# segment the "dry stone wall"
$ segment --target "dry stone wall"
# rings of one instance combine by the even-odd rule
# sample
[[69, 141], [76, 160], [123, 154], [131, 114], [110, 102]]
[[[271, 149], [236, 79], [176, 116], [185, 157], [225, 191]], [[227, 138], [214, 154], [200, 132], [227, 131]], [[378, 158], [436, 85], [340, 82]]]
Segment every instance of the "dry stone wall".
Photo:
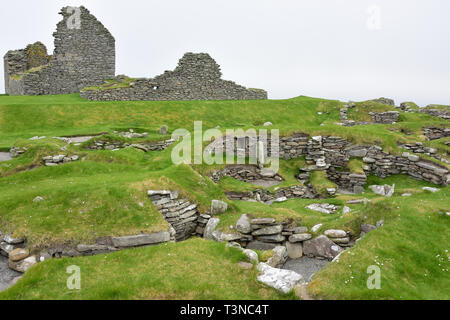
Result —
[[103, 88], [96, 90], [89, 88], [81, 91], [81, 96], [87, 99], [97, 101], [126, 100], [124, 101], [137, 100], [247, 100], [249, 99], [254, 100], [267, 99], [267, 92], [263, 90], [246, 88], [231, 81], [222, 80], [220, 68], [218, 64], [211, 58], [209, 54], [203, 53], [196, 54], [192, 53], [186, 53], [181, 59], [174, 71], [167, 71], [163, 74], [151, 79], [137, 79], [130, 84], [129, 87]]
[[4, 57], [5, 73], [5, 89], [7, 94], [14, 95], [34, 95], [63, 94], [79, 92], [83, 87], [102, 84], [106, 79], [115, 77], [115, 40], [108, 30], [84, 7], [79, 7], [81, 28], [71, 27], [69, 19], [73, 19], [76, 11], [72, 11], [66, 6], [60, 13], [64, 19], [57, 24], [57, 31], [53, 34], [55, 49], [51, 59], [47, 56], [45, 46], [33, 44], [34, 51], [26, 49], [8, 52]]

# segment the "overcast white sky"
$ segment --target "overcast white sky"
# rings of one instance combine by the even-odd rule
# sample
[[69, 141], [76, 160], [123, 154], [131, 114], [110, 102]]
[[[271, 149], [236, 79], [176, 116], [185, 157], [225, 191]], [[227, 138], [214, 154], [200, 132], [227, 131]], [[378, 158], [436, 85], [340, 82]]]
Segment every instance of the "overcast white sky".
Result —
[[[450, 104], [450, 0], [214, 0], [132, 0], [122, 1], [100, 0], [73, 1], [67, 0], [36, 0], [32, 1], [5, 1], [0, 12], [0, 51], [3, 56], [9, 49], [18, 49], [39, 40], [53, 52], [53, 33], [60, 18], [58, 14], [60, 7], [84, 5], [108, 28], [116, 39], [117, 65], [116, 73], [142, 77], [152, 77], [166, 70], [173, 70], [184, 52], [208, 52], [222, 66], [223, 78], [250, 87], [265, 88], [269, 93], [269, 97], [275, 99], [304, 95], [345, 100], [361, 100], [384, 96], [394, 98], [397, 102], [414, 101], [423, 106], [432, 103]], [[4, 92], [3, 63], [1, 63], [0, 92]], [[379, 20], [374, 5], [380, 9]]]

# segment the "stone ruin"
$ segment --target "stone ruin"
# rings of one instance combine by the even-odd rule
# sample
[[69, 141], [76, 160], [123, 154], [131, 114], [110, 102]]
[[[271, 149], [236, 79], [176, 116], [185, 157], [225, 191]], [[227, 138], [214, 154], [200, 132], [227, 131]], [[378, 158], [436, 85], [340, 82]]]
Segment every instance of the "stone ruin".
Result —
[[[66, 94], [78, 92], [84, 87], [102, 84], [105, 80], [115, 76], [115, 40], [110, 33], [84, 6], [78, 8], [70, 7], [63, 8], [60, 13], [64, 19], [58, 23], [56, 32], [53, 34], [55, 50], [52, 56], [48, 56], [46, 47], [40, 41], [21, 50], [9, 51], [4, 57], [5, 85], [5, 92], [10, 95], [33, 95]], [[79, 26], [75, 19], [79, 19]]]
[[179, 61], [178, 65], [174, 71], [168, 71], [151, 79], [142, 78], [138, 79], [131, 79], [127, 77], [121, 76], [116, 77], [116, 82], [99, 87], [87, 88], [81, 91], [81, 97], [91, 100], [97, 101], [114, 100], [123, 100], [127, 101], [132, 100], [246, 100], [250, 99], [254, 100], [267, 99], [267, 92], [260, 89], [248, 89], [233, 82], [221, 79], [222, 74], [219, 66], [213, 58], [207, 53], [186, 53]]

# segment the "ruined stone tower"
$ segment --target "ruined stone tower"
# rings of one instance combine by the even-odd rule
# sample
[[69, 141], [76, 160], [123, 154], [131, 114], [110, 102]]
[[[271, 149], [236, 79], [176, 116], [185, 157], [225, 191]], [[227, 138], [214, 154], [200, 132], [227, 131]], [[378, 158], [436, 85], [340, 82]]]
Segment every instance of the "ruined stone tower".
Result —
[[5, 82], [5, 90], [8, 95], [32, 95], [65, 94], [78, 92], [84, 87], [102, 84], [107, 79], [115, 77], [115, 40], [108, 30], [85, 8], [81, 7], [64, 7], [60, 13], [64, 19], [57, 24], [57, 31], [53, 34], [55, 48], [53, 56], [48, 56], [45, 46], [39, 42], [29, 46], [25, 49], [10, 51], [4, 56]]

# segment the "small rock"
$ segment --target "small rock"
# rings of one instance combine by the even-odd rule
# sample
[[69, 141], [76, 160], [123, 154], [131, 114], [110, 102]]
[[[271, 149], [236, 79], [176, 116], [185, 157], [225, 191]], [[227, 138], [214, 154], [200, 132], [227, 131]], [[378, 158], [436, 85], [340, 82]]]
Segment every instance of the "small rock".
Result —
[[15, 262], [21, 261], [29, 256], [29, 251], [26, 249], [20, 248], [16, 248], [18, 249], [15, 249], [9, 253], [9, 257], [10, 261]]
[[367, 233], [376, 229], [376, 226], [368, 224], [362, 224], [360, 228], [361, 228], [361, 232]]
[[21, 238], [14, 238], [9, 235], [6, 235], [3, 240], [8, 244], [12, 245], [24, 243], [25, 239]]
[[296, 227], [295, 229], [294, 227], [293, 234], [297, 234], [306, 233], [308, 232], [308, 228], [306, 227]]
[[245, 249], [241, 252], [243, 252], [243, 254], [247, 256], [250, 261], [254, 263], [258, 263], [259, 259], [257, 253], [254, 251], [250, 249]]
[[264, 125], [264, 127], [272, 126], [273, 124], [270, 122], [265, 122]]
[[289, 242], [293, 243], [300, 242], [308, 240], [312, 238], [312, 235], [308, 233], [304, 233], [300, 234], [295, 234], [289, 237]]

